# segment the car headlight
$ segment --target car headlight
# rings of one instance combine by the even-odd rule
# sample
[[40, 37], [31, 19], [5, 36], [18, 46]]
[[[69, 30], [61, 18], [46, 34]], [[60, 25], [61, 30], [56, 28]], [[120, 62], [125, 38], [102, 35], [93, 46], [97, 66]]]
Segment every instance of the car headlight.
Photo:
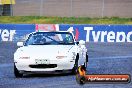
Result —
[[30, 59], [30, 57], [24, 56], [23, 56], [18, 59]]

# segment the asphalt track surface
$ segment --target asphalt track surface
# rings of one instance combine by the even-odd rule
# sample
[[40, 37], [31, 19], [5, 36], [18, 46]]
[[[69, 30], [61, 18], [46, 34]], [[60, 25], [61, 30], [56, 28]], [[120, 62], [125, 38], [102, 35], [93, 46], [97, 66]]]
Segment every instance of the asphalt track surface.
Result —
[[[102, 84], [104, 83], [98, 84], [85, 84], [81, 86], [82, 85], [77, 84], [75, 79], [75, 75], [67, 74], [61, 74], [55, 75], [49, 74], [51, 75], [46, 74], [40, 75], [41, 74], [35, 75], [28, 75], [23, 78], [15, 78], [14, 74], [13, 73], [13, 54], [17, 48], [15, 43], [6, 43], [1, 42], [0, 45], [0, 88], [132, 88], [132, 84], [131, 82], [127, 84]], [[89, 62], [87, 70], [88, 70], [87, 73], [90, 74], [128, 74], [132, 75], [132, 43], [88, 43], [87, 45], [89, 56]]]

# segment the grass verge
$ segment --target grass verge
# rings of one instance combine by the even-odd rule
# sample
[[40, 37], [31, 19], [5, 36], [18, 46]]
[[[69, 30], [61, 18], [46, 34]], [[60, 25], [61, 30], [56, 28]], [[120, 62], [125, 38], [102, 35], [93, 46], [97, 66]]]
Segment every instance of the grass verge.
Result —
[[125, 18], [113, 17], [109, 18], [107, 17], [101, 18], [97, 18], [81, 17], [52, 17], [36, 16], [0, 16], [0, 23], [7, 23], [18, 24], [16, 23], [24, 24], [28, 24], [26, 23], [31, 24], [132, 24], [132, 18]]

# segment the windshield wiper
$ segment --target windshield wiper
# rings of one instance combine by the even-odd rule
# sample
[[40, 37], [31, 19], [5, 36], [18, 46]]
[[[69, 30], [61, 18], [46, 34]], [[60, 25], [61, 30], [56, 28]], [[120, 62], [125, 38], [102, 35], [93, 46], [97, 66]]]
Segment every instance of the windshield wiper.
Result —
[[68, 45], [73, 45], [75, 43], [71, 42], [73, 43], [65, 42], [59, 42], [59, 44]]
[[32, 45], [50, 45], [52, 43], [38, 43], [40, 44], [35, 43], [33, 44], [29, 44]]

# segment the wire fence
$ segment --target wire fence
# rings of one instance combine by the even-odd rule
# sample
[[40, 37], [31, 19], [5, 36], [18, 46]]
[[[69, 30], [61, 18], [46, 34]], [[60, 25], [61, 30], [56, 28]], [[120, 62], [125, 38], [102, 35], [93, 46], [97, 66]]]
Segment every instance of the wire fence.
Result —
[[15, 4], [11, 5], [10, 4], [0, 5], [0, 15], [20, 16], [48, 16], [71, 17], [132, 17], [132, 0], [15, 0]]

